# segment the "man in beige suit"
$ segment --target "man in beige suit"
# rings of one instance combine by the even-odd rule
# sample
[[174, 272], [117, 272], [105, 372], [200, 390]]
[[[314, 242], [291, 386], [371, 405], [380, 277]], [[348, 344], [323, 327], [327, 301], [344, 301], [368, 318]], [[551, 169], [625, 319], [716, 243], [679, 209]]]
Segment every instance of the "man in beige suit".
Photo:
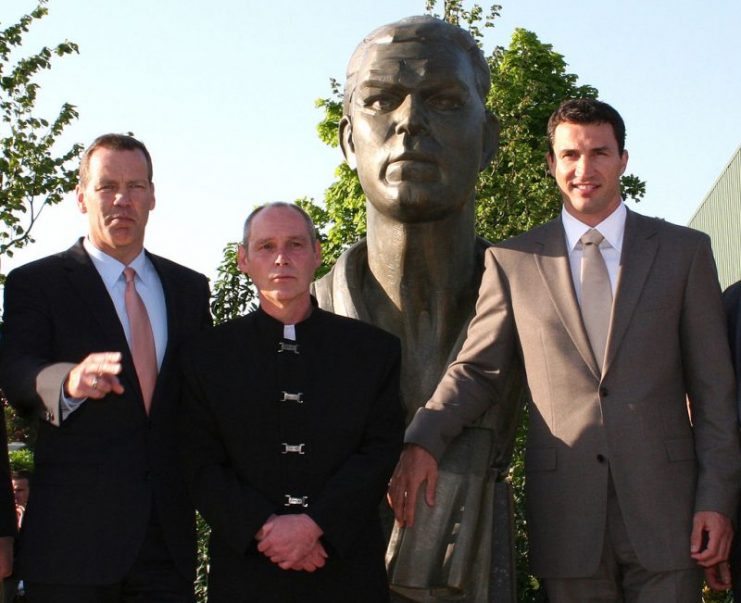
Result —
[[548, 165], [563, 195], [562, 217], [488, 250], [477, 310], [464, 345], [426, 406], [419, 410], [407, 431], [405, 449], [388, 492], [398, 521], [412, 526], [418, 490], [426, 480], [424, 499], [434, 505], [437, 462], [450, 440], [493, 404], [499, 404], [502, 381], [515, 363], [523, 363], [531, 394], [526, 461], [528, 526], [532, 570], [543, 579], [551, 603], [609, 601], [657, 603], [699, 602], [702, 570], [715, 586], [726, 586], [728, 557], [741, 465], [735, 415], [733, 381], [720, 292], [708, 238], [703, 234], [628, 211], [621, 200], [620, 179], [628, 161], [623, 120], [611, 106], [591, 99], [565, 101], [550, 118]]

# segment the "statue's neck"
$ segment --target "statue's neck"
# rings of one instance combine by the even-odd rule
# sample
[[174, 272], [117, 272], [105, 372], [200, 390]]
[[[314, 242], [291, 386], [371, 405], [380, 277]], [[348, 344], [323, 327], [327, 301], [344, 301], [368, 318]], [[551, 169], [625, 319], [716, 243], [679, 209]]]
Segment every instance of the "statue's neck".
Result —
[[410, 418], [432, 393], [458, 345], [461, 336], [473, 312], [478, 291], [479, 266], [474, 227], [473, 202], [464, 212], [433, 222], [408, 224], [389, 219], [368, 206], [368, 227], [367, 246], [369, 277], [365, 279], [363, 295], [371, 322], [400, 337], [402, 344], [402, 395]]
[[369, 203], [367, 223], [368, 265], [377, 285], [387, 299], [400, 311], [409, 310], [418, 311], [439, 305], [441, 296], [454, 304], [461, 294], [470, 294], [470, 289], [476, 278], [474, 212], [472, 203], [462, 211], [437, 221], [418, 223], [401, 223], [378, 212]]

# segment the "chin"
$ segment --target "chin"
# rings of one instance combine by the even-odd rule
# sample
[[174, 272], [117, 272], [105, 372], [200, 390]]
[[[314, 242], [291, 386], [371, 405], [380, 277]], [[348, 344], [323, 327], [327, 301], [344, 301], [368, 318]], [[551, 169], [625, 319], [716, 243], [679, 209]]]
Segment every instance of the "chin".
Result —
[[373, 203], [374, 207], [381, 213], [393, 219], [403, 223], [419, 223], [439, 221], [460, 212], [465, 204], [449, 202], [453, 195], [446, 192], [445, 188], [441, 186], [422, 187], [418, 185], [411, 186], [403, 185], [394, 190], [381, 204]]

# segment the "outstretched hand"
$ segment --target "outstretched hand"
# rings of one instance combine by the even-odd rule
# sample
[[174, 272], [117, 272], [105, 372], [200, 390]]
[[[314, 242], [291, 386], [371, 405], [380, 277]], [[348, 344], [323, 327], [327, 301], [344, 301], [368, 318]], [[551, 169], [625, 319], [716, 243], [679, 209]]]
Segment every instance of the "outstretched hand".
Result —
[[80, 399], [84, 398], [101, 399], [111, 392], [122, 395], [124, 389], [118, 378], [122, 370], [122, 356], [120, 352], [101, 352], [89, 354], [81, 363], [72, 368], [64, 384], [65, 394], [72, 398]]

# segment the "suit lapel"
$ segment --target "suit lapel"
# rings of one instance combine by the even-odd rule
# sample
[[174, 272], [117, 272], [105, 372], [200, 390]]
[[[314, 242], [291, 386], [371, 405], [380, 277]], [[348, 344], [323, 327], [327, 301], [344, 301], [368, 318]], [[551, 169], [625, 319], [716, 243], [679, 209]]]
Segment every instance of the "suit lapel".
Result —
[[100, 276], [84, 248], [81, 239], [66, 252], [65, 265], [70, 283], [77, 292], [80, 303], [85, 304], [87, 311], [98, 327], [94, 333], [95, 344], [99, 349], [93, 350], [98, 352], [113, 351], [121, 351], [123, 358], [123, 366], [121, 379], [125, 388], [136, 392], [137, 397], [142, 398], [130, 351], [124, 332], [112, 300]]
[[547, 288], [549, 295], [566, 330], [584, 361], [596, 378], [600, 379], [600, 370], [594, 358], [582, 319], [573, 284], [569, 260], [565, 242], [565, 236], [560, 217], [546, 224], [540, 231], [541, 235], [538, 248], [534, 253], [534, 258], [541, 276]]
[[604, 374], [609, 370], [611, 362], [617, 354], [643, 290], [658, 249], [658, 238], [653, 224], [638, 214], [628, 210], [626, 219], [625, 232], [611, 320], [611, 326], [608, 338]]

